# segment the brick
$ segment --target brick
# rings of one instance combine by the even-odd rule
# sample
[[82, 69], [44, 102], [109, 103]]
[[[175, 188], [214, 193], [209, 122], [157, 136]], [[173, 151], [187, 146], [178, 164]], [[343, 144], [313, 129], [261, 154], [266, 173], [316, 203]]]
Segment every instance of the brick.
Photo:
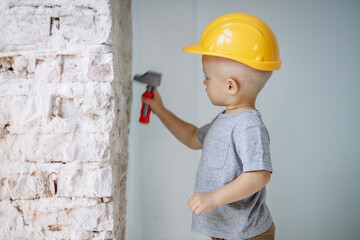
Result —
[[[32, 235], [27, 239], [83, 239], [96, 239], [100, 240], [105, 239], [114, 239], [112, 233], [108, 234], [107, 233], [109, 232], [105, 231], [89, 231], [83, 230], [85, 231], [77, 230], [70, 226], [48, 225], [50, 226], [43, 226], [42, 225], [41, 230], [36, 231], [32, 230]], [[98, 239], [97, 236], [101, 236]]]
[[61, 77], [61, 81], [64, 82], [87, 82], [88, 80], [87, 75], [89, 63], [90, 61], [89, 56], [85, 55], [70, 55], [66, 56], [62, 56], [63, 58], [62, 63], [63, 61], [63, 73]]
[[111, 19], [109, 16], [100, 14], [94, 14], [90, 15], [85, 15], [77, 16], [71, 15], [60, 17], [60, 25], [62, 37], [67, 41], [72, 44], [90, 44], [101, 44], [107, 42], [111, 32]]
[[0, 225], [1, 233], [1, 238], [4, 239], [22, 239], [20, 238], [24, 236], [22, 232], [24, 228], [24, 226], [22, 214], [16, 206], [12, 205], [10, 201], [2, 200], [4, 201], [0, 201], [0, 219], [1, 227]]
[[14, 71], [12, 67], [12, 57], [1, 57], [0, 60], [0, 83], [3, 82], [7, 81], [10, 79], [15, 77], [15, 75]]
[[47, 41], [49, 37], [50, 21], [50, 16], [32, 15], [0, 15], [0, 45], [28, 45], [42, 43]]
[[112, 82], [114, 77], [113, 72], [112, 53], [96, 53], [98, 54], [64, 56], [63, 63], [63, 67], [62, 82], [86, 82], [91, 81], [108, 82]]
[[108, 161], [110, 156], [109, 153], [109, 135], [105, 133], [71, 133], [67, 134], [33, 134], [9, 135], [4, 141], [0, 142], [0, 159], [12, 161], [22, 161], [38, 163], [51, 162], [69, 163], [74, 162], [95, 162]]
[[35, 62], [34, 58], [28, 56], [20, 55], [22, 56], [17, 56], [13, 57], [13, 61], [12, 66], [14, 73], [16, 77], [28, 77], [29, 75], [32, 76], [34, 72], [35, 68]]
[[[23, 201], [17, 203], [23, 214], [25, 224], [30, 226], [35, 229], [40, 227], [43, 229], [62, 230], [63, 228], [69, 231], [111, 231], [113, 226], [112, 221], [112, 203], [98, 203], [87, 206], [86, 205], [80, 206], [72, 206], [66, 203], [62, 203], [62, 205], [57, 204], [53, 205], [54, 202], [59, 200], [54, 199], [50, 199], [46, 202], [42, 201]], [[48, 205], [40, 206], [41, 203], [46, 203]]]
[[110, 197], [112, 193], [112, 171], [111, 167], [101, 167], [100, 169], [98, 165], [91, 166], [87, 165], [75, 166], [71, 165], [67, 165], [60, 169], [58, 177], [58, 196], [61, 197]]
[[111, 26], [112, 24], [109, 12], [108, 0], [102, 4], [98, 1], [91, 2], [86, 1], [68, 5], [63, 1], [60, 3], [47, 3], [37, 2], [32, 4], [28, 3], [27, 5], [15, 3], [9, 3], [10, 8], [3, 12], [0, 16], [0, 27], [2, 30], [0, 33], [0, 45], [29, 45], [42, 44], [52, 46], [56, 44], [64, 46], [67, 44], [101, 44], [109, 42], [111, 35]]
[[0, 127], [7, 125], [8, 132], [15, 132], [17, 129], [24, 133], [24, 129], [31, 128], [33, 131], [39, 128], [43, 117], [43, 109], [41, 108], [43, 105], [43, 98], [37, 98], [20, 95], [15, 96], [8, 96], [0, 97], [0, 110], [1, 108], [0, 117]]
[[38, 15], [59, 15], [57, 16], [72, 14], [72, 15], [81, 13], [86, 14], [95, 12], [110, 15], [110, 11], [109, 0], [26, 0], [24, 5], [24, 1], [14, 0], [2, 0], [0, 3], [0, 13], [17, 14], [15, 15], [27, 13]]
[[0, 201], [0, 219], [2, 230], [1, 237], [5, 239], [97, 239], [106, 239], [114, 237], [112, 231], [113, 226], [112, 221], [112, 204], [99, 203], [97, 199], [73, 198], [58, 198], [48, 198], [29, 200]]
[[51, 174], [47, 172], [35, 172], [30, 173], [22, 174], [11, 174], [7, 176], [0, 179], [0, 199], [31, 199], [52, 197], [54, 193], [54, 186], [51, 180]]
[[112, 82], [114, 77], [113, 64], [113, 54], [111, 53], [101, 53], [103, 54], [98, 53], [98, 54], [92, 56], [89, 68], [88, 74], [88, 78], [92, 81], [108, 82]]
[[[85, 132], [106, 132], [110, 131], [112, 124], [112, 112], [114, 107], [113, 92], [110, 85], [97, 83], [90, 84], [77, 84], [67, 83], [56, 85], [50, 84], [39, 87], [35, 87], [30, 84], [15, 83], [11, 88], [0, 85], [0, 96], [5, 95], [0, 98], [0, 128], [8, 124], [7, 130], [13, 134], [36, 133], [68, 133], [76, 131]], [[14, 95], [20, 93], [29, 94], [29, 96], [19, 95]], [[48, 93], [53, 93], [53, 95], [48, 95]]]
[[91, 53], [87, 54], [67, 55], [62, 54], [42, 55], [25, 55], [4, 57], [0, 58], [0, 81], [23, 78], [29, 79], [33, 79], [34, 83], [38, 84], [47, 83], [68, 82], [83, 82], [83, 83], [92, 81], [103, 82], [112, 82], [114, 78], [113, 65], [113, 58], [112, 53]]
[[38, 83], [55, 83], [60, 82], [61, 76], [63, 72], [62, 65], [63, 62], [62, 55], [47, 55], [45, 56], [36, 56], [35, 59], [35, 63], [34, 80]]

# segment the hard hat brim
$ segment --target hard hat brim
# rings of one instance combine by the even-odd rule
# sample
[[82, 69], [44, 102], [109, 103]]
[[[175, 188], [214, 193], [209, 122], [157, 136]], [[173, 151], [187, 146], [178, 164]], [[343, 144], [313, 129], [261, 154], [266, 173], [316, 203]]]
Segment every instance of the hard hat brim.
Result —
[[237, 58], [233, 56], [231, 56], [225, 53], [216, 52], [212, 52], [204, 50], [202, 46], [198, 43], [194, 43], [196, 44], [190, 44], [184, 47], [183, 50], [190, 53], [206, 55], [221, 57], [222, 57], [234, 60], [245, 64], [253, 68], [260, 70], [266, 71], [270, 71], [279, 70], [281, 66], [281, 60], [277, 61], [270, 61], [272, 62], [267, 61], [263, 61], [259, 62], [259, 61], [240, 58]]

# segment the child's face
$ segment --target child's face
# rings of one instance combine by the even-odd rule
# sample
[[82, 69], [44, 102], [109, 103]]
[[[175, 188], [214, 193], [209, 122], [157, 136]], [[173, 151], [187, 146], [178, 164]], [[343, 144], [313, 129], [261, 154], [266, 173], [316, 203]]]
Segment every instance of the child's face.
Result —
[[226, 106], [228, 103], [228, 86], [226, 80], [223, 76], [223, 64], [219, 64], [216, 62], [214, 57], [210, 56], [203, 55], [202, 59], [203, 67], [203, 71], [205, 75], [205, 79], [203, 83], [206, 87], [206, 91], [208, 96], [213, 104], [219, 106]]

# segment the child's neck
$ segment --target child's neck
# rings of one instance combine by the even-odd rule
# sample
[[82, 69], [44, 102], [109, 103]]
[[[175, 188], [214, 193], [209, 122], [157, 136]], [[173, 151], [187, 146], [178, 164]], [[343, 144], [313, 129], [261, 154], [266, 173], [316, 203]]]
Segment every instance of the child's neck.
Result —
[[240, 105], [236, 105], [230, 106], [230, 105], [226, 107], [225, 114], [229, 114], [236, 113], [246, 110], [250, 109], [252, 110], [256, 110], [255, 105], [256, 104], [238, 104]]

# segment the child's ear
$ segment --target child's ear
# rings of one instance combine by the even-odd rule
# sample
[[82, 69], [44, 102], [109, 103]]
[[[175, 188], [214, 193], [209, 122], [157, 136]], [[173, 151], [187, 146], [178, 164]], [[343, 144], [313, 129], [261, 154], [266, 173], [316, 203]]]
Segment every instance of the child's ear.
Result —
[[235, 79], [231, 78], [227, 79], [227, 82], [228, 94], [233, 95], [237, 93], [239, 89], [239, 87], [240, 87], [238, 83]]

